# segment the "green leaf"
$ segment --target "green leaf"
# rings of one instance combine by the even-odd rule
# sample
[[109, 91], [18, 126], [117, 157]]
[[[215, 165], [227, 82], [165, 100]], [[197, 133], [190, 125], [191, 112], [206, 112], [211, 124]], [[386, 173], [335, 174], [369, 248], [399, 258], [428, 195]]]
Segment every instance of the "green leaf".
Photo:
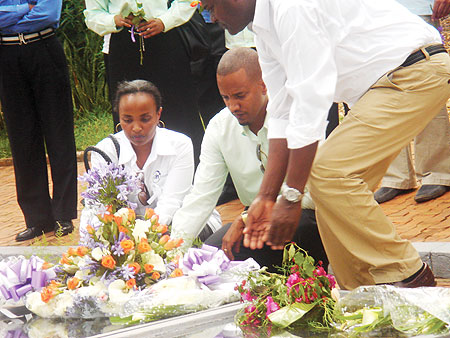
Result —
[[315, 304], [295, 303], [286, 306], [270, 314], [268, 317], [272, 323], [279, 327], [284, 328], [290, 325], [295, 322], [301, 318], [309, 311], [315, 306]]
[[294, 256], [296, 251], [294, 245], [291, 244], [288, 251], [288, 256], [290, 262]]

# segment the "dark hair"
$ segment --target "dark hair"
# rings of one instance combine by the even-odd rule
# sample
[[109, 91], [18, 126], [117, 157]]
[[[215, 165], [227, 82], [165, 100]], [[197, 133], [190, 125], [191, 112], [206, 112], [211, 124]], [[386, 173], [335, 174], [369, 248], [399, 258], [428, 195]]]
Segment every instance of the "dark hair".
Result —
[[113, 110], [117, 113], [119, 113], [119, 104], [122, 96], [132, 94], [141, 93], [145, 93], [151, 95], [155, 102], [157, 110], [162, 106], [162, 98], [160, 92], [156, 86], [152, 83], [148, 81], [144, 80], [134, 80], [132, 81], [123, 81], [118, 84], [117, 90], [114, 101], [113, 106]]

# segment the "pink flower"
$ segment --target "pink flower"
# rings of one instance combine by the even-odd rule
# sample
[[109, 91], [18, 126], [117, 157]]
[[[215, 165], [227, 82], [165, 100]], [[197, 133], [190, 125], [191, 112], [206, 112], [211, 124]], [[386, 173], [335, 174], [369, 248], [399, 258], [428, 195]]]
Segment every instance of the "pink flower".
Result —
[[271, 313], [276, 311], [280, 309], [279, 305], [275, 302], [271, 296], [267, 296], [265, 304], [267, 309], [266, 314], [266, 316], [270, 315]]
[[326, 272], [323, 267], [319, 266], [321, 267], [319, 267], [313, 271], [314, 276], [326, 276]]
[[251, 304], [252, 305], [247, 306], [244, 311], [246, 312], [244, 313], [250, 314], [254, 312], [255, 310], [256, 312], [256, 309], [255, 305]]
[[247, 292], [243, 292], [241, 295], [242, 300], [247, 301], [251, 301], [255, 298], [251, 296], [251, 293], [249, 289]]
[[296, 273], [294, 273], [289, 276], [287, 281], [286, 284], [289, 288], [292, 288], [292, 286], [298, 284], [300, 281], [299, 275], [297, 271]]
[[330, 289], [333, 289], [335, 287], [336, 283], [334, 276], [330, 275], [326, 275], [326, 276], [328, 279], [330, 283]]

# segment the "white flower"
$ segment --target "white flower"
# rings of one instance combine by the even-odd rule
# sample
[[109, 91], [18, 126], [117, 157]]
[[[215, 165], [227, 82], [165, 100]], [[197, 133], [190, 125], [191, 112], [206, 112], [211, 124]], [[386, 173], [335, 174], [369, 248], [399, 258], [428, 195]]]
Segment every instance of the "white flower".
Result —
[[166, 269], [163, 258], [157, 254], [155, 254], [153, 250], [140, 255], [144, 264], [149, 264], [153, 265], [154, 269], [155, 270], [165, 274], [166, 270]]
[[126, 224], [127, 221], [129, 216], [129, 209], [127, 208], [121, 208], [121, 209], [117, 211], [114, 215], [114, 216], [123, 218], [122, 219], [122, 223], [125, 224]]
[[54, 304], [54, 299], [50, 300], [48, 304], [42, 301], [40, 292], [32, 292], [27, 295], [26, 300], [26, 307], [32, 312], [36, 314], [41, 317], [48, 318], [52, 317], [54, 313], [53, 314]]
[[73, 275], [74, 274], [78, 271], [79, 271], [79, 267], [77, 265], [73, 264], [63, 264], [63, 270], [69, 274]]
[[134, 293], [134, 291], [127, 288], [125, 282], [122, 280], [116, 280], [109, 285], [108, 290], [110, 301], [110, 302], [115, 304], [117, 305], [121, 305], [128, 301], [130, 298]]
[[99, 261], [105, 256], [109, 255], [110, 253], [108, 250], [104, 248], [96, 247], [91, 253], [92, 257], [96, 260]]
[[54, 315], [55, 315], [59, 317], [64, 317], [65, 313], [67, 309], [68, 308], [73, 306], [73, 296], [70, 291], [67, 291], [67, 290], [62, 293], [58, 295], [54, 298], [56, 302], [54, 306]]
[[149, 231], [151, 224], [152, 223], [148, 220], [146, 221], [138, 219], [135, 221], [135, 225], [134, 228], [132, 232], [133, 237], [138, 241], [139, 241], [143, 238], [146, 238], [146, 235]]

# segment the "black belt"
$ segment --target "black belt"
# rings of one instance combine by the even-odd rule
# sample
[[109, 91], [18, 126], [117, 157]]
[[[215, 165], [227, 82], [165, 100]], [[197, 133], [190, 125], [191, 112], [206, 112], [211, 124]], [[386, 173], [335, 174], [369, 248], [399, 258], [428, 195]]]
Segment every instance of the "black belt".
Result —
[[0, 35], [0, 45], [21, 45], [30, 43], [51, 37], [51, 36], [55, 35], [55, 30], [52, 28], [48, 28], [41, 31], [32, 33], [20, 33], [12, 35]]
[[[406, 67], [411, 65], [421, 60], [426, 59], [426, 57], [422, 50], [421, 49], [409, 55], [405, 61], [401, 64], [402, 67]], [[430, 56], [440, 53], [447, 53], [447, 52], [445, 48], [442, 44], [438, 44], [436, 45], [432, 45], [425, 48], [424, 48]]]

